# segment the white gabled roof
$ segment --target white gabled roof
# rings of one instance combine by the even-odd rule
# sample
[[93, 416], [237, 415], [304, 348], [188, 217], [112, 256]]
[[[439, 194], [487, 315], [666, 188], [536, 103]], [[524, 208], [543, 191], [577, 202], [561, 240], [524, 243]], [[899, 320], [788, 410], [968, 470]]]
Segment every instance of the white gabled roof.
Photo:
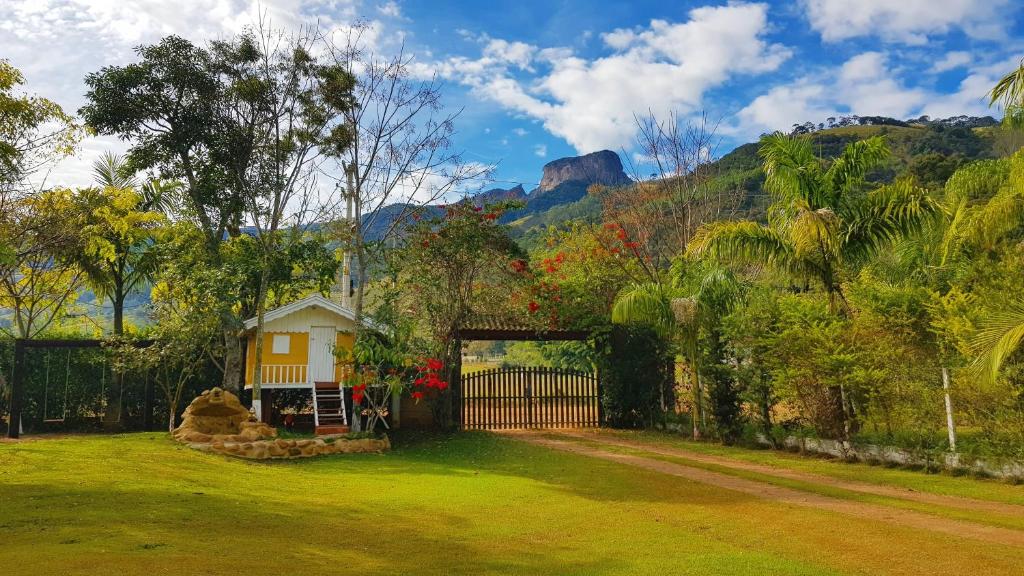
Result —
[[[291, 303], [265, 312], [264, 317], [265, 323], [281, 318], [285, 317], [298, 311], [311, 307], [323, 309], [354, 322], [356, 317], [352, 310], [319, 294], [314, 294]], [[254, 329], [257, 325], [257, 318], [253, 317], [244, 321], [244, 325], [246, 329]]]

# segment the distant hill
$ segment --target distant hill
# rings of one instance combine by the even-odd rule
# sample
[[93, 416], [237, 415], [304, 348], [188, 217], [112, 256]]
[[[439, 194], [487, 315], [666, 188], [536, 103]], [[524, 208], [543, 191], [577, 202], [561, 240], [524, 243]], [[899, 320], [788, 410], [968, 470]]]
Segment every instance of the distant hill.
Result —
[[[892, 152], [888, 161], [868, 175], [868, 181], [884, 183], [903, 176], [912, 176], [921, 185], [937, 190], [958, 167], [975, 160], [1006, 156], [1024, 146], [1024, 133], [1003, 129], [994, 118], [960, 116], [946, 119], [930, 119], [926, 117], [905, 121], [882, 117], [846, 117], [842, 126], [822, 127], [808, 123], [798, 126], [793, 132], [811, 139], [819, 156], [828, 158], [838, 156], [849, 143], [879, 135], [884, 136]], [[763, 218], [769, 199], [763, 189], [764, 178], [758, 153], [759, 143], [751, 142], [737, 147], [713, 163], [710, 172], [714, 175], [710, 183], [713, 188], [737, 195], [735, 204], [742, 217]], [[528, 210], [518, 215], [513, 224], [526, 245], [534, 245], [539, 235], [549, 226], [560, 224], [567, 220], [593, 221], [599, 218], [600, 206], [595, 199], [581, 195], [579, 199], [566, 202], [554, 201], [544, 209]]]
[[[502, 220], [507, 223], [514, 222], [530, 216], [544, 213], [564, 205], [568, 205], [584, 200], [591, 185], [619, 186], [631, 184], [632, 180], [625, 174], [619, 155], [607, 149], [581, 156], [557, 159], [544, 165], [539, 186], [527, 193], [521, 184], [507, 189], [497, 188], [478, 193], [464, 200], [479, 205], [506, 200], [518, 200], [525, 204], [525, 208], [505, 214]], [[392, 222], [402, 214], [405, 205], [392, 205], [384, 208], [380, 217], [374, 218], [374, 224], [363, 230], [368, 239], [378, 239]], [[441, 208], [436, 206], [426, 207], [428, 213], [439, 213]]]

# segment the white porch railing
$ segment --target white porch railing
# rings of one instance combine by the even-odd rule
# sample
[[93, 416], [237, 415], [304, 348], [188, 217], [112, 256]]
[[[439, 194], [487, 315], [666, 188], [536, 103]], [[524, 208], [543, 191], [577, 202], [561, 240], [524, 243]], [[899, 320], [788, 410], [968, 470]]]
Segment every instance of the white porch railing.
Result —
[[289, 386], [304, 387], [309, 385], [307, 377], [307, 365], [303, 364], [297, 365], [289, 365], [263, 364], [261, 368], [261, 386]]

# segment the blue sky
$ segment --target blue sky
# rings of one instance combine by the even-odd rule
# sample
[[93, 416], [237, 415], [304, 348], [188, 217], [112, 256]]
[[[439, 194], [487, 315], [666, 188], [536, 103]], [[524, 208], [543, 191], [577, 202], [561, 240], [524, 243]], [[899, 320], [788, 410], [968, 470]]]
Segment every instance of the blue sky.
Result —
[[[541, 165], [555, 158], [609, 148], [632, 156], [633, 114], [675, 112], [688, 119], [705, 112], [718, 124], [719, 154], [768, 130], [787, 129], [794, 123], [847, 113], [904, 117], [990, 114], [982, 97], [992, 84], [1024, 56], [1024, 3], [1012, 0], [807, 0], [772, 3], [722, 2], [545, 2], [528, 0], [477, 2], [322, 0], [189, 0], [171, 3], [160, 0], [6, 0], [10, 17], [0, 23], [0, 54], [25, 71], [29, 88], [75, 111], [82, 102], [82, 76], [104, 65], [131, 61], [131, 47], [173, 32], [199, 42], [233, 32], [250, 22], [261, 7], [280, 25], [291, 26], [316, 18], [325, 26], [344, 26], [358, 18], [372, 22], [374, 48], [385, 54], [403, 44], [416, 58], [416, 74], [441, 76], [445, 83], [445, 103], [461, 109], [456, 142], [467, 160], [497, 164], [496, 185], [515, 180], [531, 188], [539, 179]], [[92, 139], [84, 145], [80, 154], [53, 170], [51, 181], [86, 184], [88, 163], [102, 150], [124, 147], [111, 139]]]

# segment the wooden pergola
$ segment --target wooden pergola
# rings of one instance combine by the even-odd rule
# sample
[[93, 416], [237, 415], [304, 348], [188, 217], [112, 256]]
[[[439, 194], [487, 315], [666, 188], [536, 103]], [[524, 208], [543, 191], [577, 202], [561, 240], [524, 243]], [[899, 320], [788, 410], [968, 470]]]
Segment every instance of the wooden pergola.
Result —
[[[600, 381], [595, 374], [538, 367], [523, 367], [507, 369], [491, 369], [482, 374], [473, 374], [465, 383], [462, 373], [462, 342], [467, 341], [587, 341], [591, 335], [590, 331], [578, 329], [541, 328], [513, 319], [478, 316], [471, 318], [455, 332], [456, 348], [459, 352], [454, 369], [457, 382], [453, 388], [453, 414], [460, 428], [486, 429], [491, 428], [569, 426], [599, 424], [603, 419], [603, 411], [599, 401], [600, 393]], [[539, 401], [565, 407], [556, 417], [535, 404]], [[467, 394], [464, 385], [476, 386]], [[581, 403], [588, 405], [586, 410], [576, 405]], [[468, 413], [471, 422], [464, 421]], [[576, 406], [577, 410], [569, 409], [570, 405]], [[475, 402], [467, 408], [466, 402]]]
[[530, 327], [524, 323], [513, 320], [494, 317], [481, 316], [471, 318], [467, 323], [456, 331], [456, 339], [460, 341], [468, 340], [489, 341], [584, 341], [590, 337], [590, 331], [575, 329], [541, 329]]

